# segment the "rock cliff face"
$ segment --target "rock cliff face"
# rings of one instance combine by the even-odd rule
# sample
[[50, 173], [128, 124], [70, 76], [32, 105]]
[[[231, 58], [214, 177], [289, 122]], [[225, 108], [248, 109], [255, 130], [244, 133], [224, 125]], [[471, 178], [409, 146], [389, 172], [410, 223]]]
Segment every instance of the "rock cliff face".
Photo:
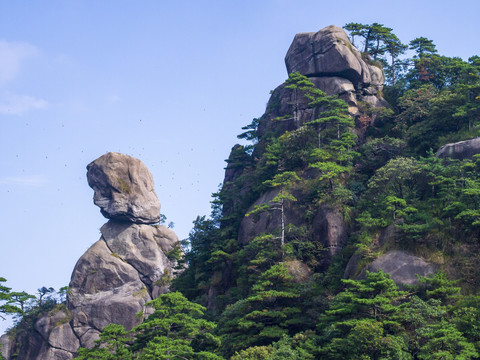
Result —
[[79, 347], [92, 347], [102, 328], [111, 323], [121, 324], [130, 329], [142, 321], [135, 314], [143, 312], [145, 303], [168, 291], [168, 284], [175, 266], [175, 259], [169, 259], [169, 253], [179, 245], [177, 237], [173, 231], [161, 225], [151, 225], [160, 220], [160, 204], [154, 191], [152, 175], [140, 160], [118, 153], [107, 153], [87, 166], [87, 176], [89, 185], [95, 190], [94, 201], [101, 209], [102, 214], [110, 219], [101, 229], [101, 237], [80, 258], [74, 268], [70, 283], [66, 308], [54, 311], [41, 317], [34, 325], [35, 330], [22, 338], [11, 339], [4, 335], [1, 340], [5, 359], [9, 359], [11, 354], [18, 353], [18, 357], [25, 360], [36, 359], [62, 360], [72, 359]]
[[469, 140], [462, 141], [455, 143], [447, 144], [441, 147], [438, 151], [436, 155], [441, 158], [448, 158], [461, 160], [468, 159], [472, 159], [475, 154], [480, 154], [480, 137]]
[[[345, 223], [342, 215], [339, 210], [329, 206], [321, 206], [310, 224], [313, 230], [313, 236], [312, 241], [320, 244], [326, 250], [322, 259], [318, 259], [324, 267], [328, 266], [332, 257], [345, 247], [347, 242], [347, 232]], [[254, 216], [245, 217], [240, 224], [239, 235], [238, 239], [241, 244], [246, 244], [257, 236], [263, 233], [271, 233], [280, 228], [281, 221], [280, 210], [275, 210]], [[285, 217], [287, 222], [298, 227], [305, 225], [305, 214], [293, 203], [287, 203], [285, 207]], [[278, 190], [270, 190], [263, 195], [250, 207], [249, 211], [253, 210], [256, 205], [267, 204], [271, 205], [272, 199], [278, 194]], [[300, 194], [296, 194], [299, 199]]]

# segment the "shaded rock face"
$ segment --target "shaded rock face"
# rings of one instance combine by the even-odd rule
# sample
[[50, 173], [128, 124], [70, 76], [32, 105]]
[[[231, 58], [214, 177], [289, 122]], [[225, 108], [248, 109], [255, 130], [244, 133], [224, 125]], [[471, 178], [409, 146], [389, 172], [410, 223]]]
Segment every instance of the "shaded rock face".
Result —
[[[281, 223], [281, 217], [280, 210], [269, 210], [243, 218], [239, 230], [238, 242], [242, 244], [248, 244], [252, 239], [261, 234], [268, 233], [273, 233], [280, 229]], [[296, 206], [286, 202], [285, 207], [285, 214], [286, 222], [298, 226], [302, 225], [303, 221], [303, 215]], [[274, 189], [265, 193], [249, 208], [248, 212], [254, 209], [256, 205], [268, 204], [272, 206], [272, 200], [278, 194], [278, 190]]]
[[[327, 206], [323, 206], [319, 208], [317, 213], [309, 227], [313, 228], [312, 235], [312, 241], [320, 243], [326, 250], [323, 259], [319, 259], [323, 267], [329, 266], [333, 256], [337, 254], [346, 246], [347, 240], [347, 229], [341, 212], [337, 209]], [[248, 244], [252, 239], [261, 234], [278, 232], [281, 226], [281, 217], [280, 210], [272, 210], [245, 217], [242, 221], [239, 230], [238, 240], [240, 244]], [[286, 224], [292, 224], [298, 227], [306, 224], [305, 214], [301, 210], [295, 203], [285, 203], [285, 218]], [[274, 189], [265, 193], [252, 205], [248, 211], [251, 211], [256, 205], [271, 204], [272, 199], [278, 194], [278, 190]], [[300, 202], [301, 200], [301, 194], [294, 194]]]
[[155, 193], [153, 183], [153, 179], [151, 174], [144, 164], [139, 160], [123, 154], [111, 152], [102, 156], [87, 166], [87, 178], [89, 186], [94, 189], [94, 203], [100, 207], [102, 213], [106, 218], [137, 223], [150, 224], [159, 222], [160, 218], [160, 203]]
[[285, 60], [288, 73], [298, 72], [308, 77], [329, 76], [339, 76], [349, 80], [357, 87], [365, 87], [371, 84], [371, 79], [370, 72], [367, 65], [361, 58], [361, 54], [350, 42], [347, 35], [343, 29], [333, 25], [325, 28], [316, 33], [301, 33], [296, 35], [287, 53]]
[[323, 245], [327, 250], [330, 259], [341, 251], [347, 245], [347, 228], [342, 214], [340, 210], [327, 206], [323, 206], [319, 210], [313, 221], [314, 239]]
[[23, 332], [19, 334], [13, 339], [9, 338], [8, 335], [4, 335], [0, 338], [2, 346], [2, 355], [7, 360], [14, 354], [16, 355], [15, 359], [40, 360], [47, 359], [60, 360], [56, 358], [47, 358], [46, 354], [48, 350], [48, 345], [38, 332], [34, 331], [29, 332]]
[[149, 172], [141, 161], [122, 154], [108, 153], [88, 165], [88, 180], [95, 193], [94, 202], [101, 207], [104, 214], [111, 219], [101, 229], [101, 237], [80, 258], [74, 268], [70, 283], [66, 309], [48, 313], [37, 320], [32, 331], [14, 339], [2, 337], [4, 358], [9, 359], [14, 352], [20, 354], [18, 358], [28, 360], [32, 359], [67, 360], [73, 359], [79, 347], [92, 347], [105, 326], [111, 323], [121, 324], [128, 330], [142, 322], [142, 317], [137, 317], [137, 313], [145, 313], [145, 303], [168, 291], [168, 284], [174, 272], [177, 260], [168, 258], [168, 253], [179, 245], [178, 238], [173, 231], [163, 226], [144, 224], [146, 222], [158, 222], [160, 215], [160, 204], [153, 190], [153, 181]]
[[436, 156], [440, 158], [448, 158], [461, 160], [468, 159], [472, 159], [475, 154], [480, 154], [480, 137], [469, 140], [462, 141], [455, 143], [447, 144], [441, 147], [437, 152]]
[[380, 247], [386, 245], [389, 250], [369, 264], [359, 268], [362, 258], [358, 253], [353, 254], [346, 267], [344, 275], [345, 278], [365, 278], [365, 271], [375, 272], [381, 270], [391, 275], [393, 281], [402, 289], [407, 285], [413, 285], [417, 283], [417, 275], [426, 276], [432, 273], [436, 270], [434, 265], [419, 257], [413, 255], [401, 250], [392, 249], [389, 245], [398, 241], [399, 231], [395, 224], [391, 224], [383, 230], [376, 241]]
[[379, 257], [374, 261], [361, 273], [360, 278], [364, 276], [366, 270], [373, 272], [381, 270], [390, 274], [395, 283], [402, 288], [406, 285], [413, 285], [417, 283], [417, 275], [426, 276], [434, 272], [434, 266], [421, 258], [414, 256], [398, 250], [392, 250]]

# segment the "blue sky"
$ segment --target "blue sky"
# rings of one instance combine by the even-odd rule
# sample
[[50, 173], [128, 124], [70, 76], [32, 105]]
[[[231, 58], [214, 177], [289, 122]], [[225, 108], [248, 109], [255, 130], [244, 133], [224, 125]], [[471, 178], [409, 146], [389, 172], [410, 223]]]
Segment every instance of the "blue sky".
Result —
[[[152, 172], [163, 212], [181, 239], [187, 237], [196, 216], [210, 213], [210, 194], [216, 191], [223, 178], [224, 161], [242, 128], [264, 112], [270, 91], [287, 79], [284, 57], [295, 33], [316, 31], [331, 24], [342, 26], [348, 22], [381, 23], [392, 28], [404, 43], [422, 35], [432, 39], [441, 55], [467, 57], [479, 53], [478, 24], [479, 0], [449, 1], [287, 1], [276, 0], [212, 1], [14, 1], [0, 0], [0, 223], [1, 229], [0, 274], [14, 290], [33, 293], [41, 286], [61, 287], [68, 284], [75, 262], [99, 237], [99, 229], [106, 221], [92, 201], [93, 193], [86, 183], [86, 165], [108, 151], [118, 151], [141, 159]], [[7, 324], [0, 322], [0, 333]]]

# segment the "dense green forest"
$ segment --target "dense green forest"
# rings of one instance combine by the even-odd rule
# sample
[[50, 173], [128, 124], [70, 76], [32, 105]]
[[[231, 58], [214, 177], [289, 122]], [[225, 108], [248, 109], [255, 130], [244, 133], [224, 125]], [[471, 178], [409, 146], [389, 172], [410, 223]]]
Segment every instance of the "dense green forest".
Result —
[[[170, 284], [172, 291], [150, 302], [152, 313], [145, 321], [130, 331], [117, 324], [107, 325], [93, 349], [79, 349], [78, 359], [360, 359], [480, 359], [480, 242], [480, 155], [460, 160], [443, 160], [434, 154], [443, 145], [480, 136], [480, 56], [473, 56], [467, 60], [439, 55], [433, 42], [421, 36], [404, 45], [389, 28], [377, 23], [370, 25], [351, 23], [344, 26], [366, 62], [383, 68], [386, 80], [382, 95], [391, 106], [379, 109], [360, 102], [361, 117], [356, 119], [350, 115], [347, 103], [318, 89], [307, 77], [293, 72], [285, 82], [285, 89], [299, 99], [306, 99], [309, 108], [316, 115], [314, 120], [302, 123], [294, 130], [284, 131], [282, 126], [265, 126], [266, 118], [253, 119], [238, 137], [245, 145], [235, 145], [226, 166], [234, 175], [213, 195], [211, 215], [197, 217], [189, 237], [183, 243], [185, 256], [179, 259], [179, 274]], [[363, 271], [364, 267], [389, 249], [405, 250], [435, 264], [436, 273], [419, 279], [416, 285], [398, 287], [387, 273]], [[36, 315], [62, 305], [65, 289], [55, 296], [53, 290], [42, 288], [37, 297], [12, 291], [3, 285], [0, 289], [0, 313], [18, 313], [17, 327], [29, 327]], [[347, 245], [330, 260], [327, 248], [314, 239], [313, 220], [320, 207], [336, 209], [341, 213], [348, 229]], [[276, 217], [279, 225], [273, 232], [260, 234], [247, 243], [238, 240], [242, 219], [254, 220], [262, 216]], [[287, 217], [288, 208], [301, 209], [303, 223], [297, 226]], [[346, 265], [355, 253], [357, 260], [353, 278], [345, 279]], [[396, 236], [382, 243], [378, 238], [387, 229], [392, 229]], [[273, 194], [271, 200], [251, 206], [269, 190]], [[272, 120], [280, 125], [287, 117], [296, 118], [295, 109], [290, 115]], [[357, 131], [363, 120], [370, 125], [362, 132]]]

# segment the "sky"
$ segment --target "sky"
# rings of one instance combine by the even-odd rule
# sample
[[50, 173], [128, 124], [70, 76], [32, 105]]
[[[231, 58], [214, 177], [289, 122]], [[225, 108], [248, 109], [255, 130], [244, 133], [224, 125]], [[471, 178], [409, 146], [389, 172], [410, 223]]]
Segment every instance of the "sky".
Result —
[[[68, 284], [75, 262], [100, 236], [99, 228], [107, 221], [93, 203], [93, 191], [86, 182], [86, 165], [108, 151], [117, 151], [141, 159], [152, 173], [163, 212], [181, 240], [187, 238], [196, 216], [210, 214], [211, 194], [217, 191], [223, 179], [225, 163], [242, 127], [263, 114], [270, 92], [287, 78], [284, 57], [296, 33], [317, 31], [331, 24], [342, 26], [349, 22], [371, 23], [378, 22], [388, 26], [405, 43], [421, 35], [433, 40], [441, 55], [467, 58], [479, 53], [478, 22], [480, 0], [355, 1], [287, 0], [96, 1], [58, 0], [42, 1], [0, 0], [0, 228], [0, 275], [13, 290], [34, 293], [42, 286], [59, 288]], [[11, 323], [0, 320], [0, 334]]]

